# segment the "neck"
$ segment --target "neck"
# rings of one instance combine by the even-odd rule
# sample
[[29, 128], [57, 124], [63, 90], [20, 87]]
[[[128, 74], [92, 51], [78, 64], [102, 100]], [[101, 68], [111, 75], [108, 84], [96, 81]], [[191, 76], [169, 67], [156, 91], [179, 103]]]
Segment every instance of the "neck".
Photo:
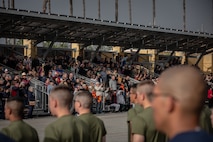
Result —
[[[167, 131], [166, 133], [166, 135], [167, 133], [170, 139], [176, 136], [177, 134], [189, 131], [194, 131], [199, 125], [199, 121], [195, 116], [191, 116], [187, 115], [188, 116], [182, 116], [178, 118], [178, 116], [173, 116], [175, 117], [171, 118], [171, 121], [174, 121], [168, 124], [169, 128], [165, 131]], [[175, 122], [176, 123], [172, 123], [174, 122]]]
[[90, 113], [90, 109], [83, 109], [78, 112], [79, 114], [80, 115], [88, 113]]
[[8, 119], [12, 122], [22, 120], [22, 118], [20, 117], [12, 116]]
[[145, 109], [146, 108], [151, 107], [151, 103], [147, 101], [144, 101], [142, 105]]
[[65, 109], [63, 110], [59, 110], [56, 116], [59, 118], [63, 116], [70, 115], [70, 113], [69, 109]]

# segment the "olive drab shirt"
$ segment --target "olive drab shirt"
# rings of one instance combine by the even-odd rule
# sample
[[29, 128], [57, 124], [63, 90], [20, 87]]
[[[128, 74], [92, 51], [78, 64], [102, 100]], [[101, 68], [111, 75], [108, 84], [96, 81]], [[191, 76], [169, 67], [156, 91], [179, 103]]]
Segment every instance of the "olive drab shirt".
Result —
[[127, 117], [127, 121], [131, 121], [135, 116], [143, 111], [143, 107], [138, 104], [135, 104], [135, 107], [130, 109], [128, 112]]
[[143, 135], [145, 138], [145, 142], [165, 142], [166, 139], [165, 135], [157, 131], [154, 124], [153, 113], [153, 112], [151, 107], [147, 107], [149, 108], [145, 108], [142, 113], [138, 114], [134, 119], [133, 117], [132, 124], [132, 134], [136, 134]]
[[50, 124], [46, 127], [45, 132], [44, 142], [89, 142], [89, 132], [88, 128], [85, 123], [75, 117], [71, 115], [67, 115], [59, 118], [55, 121]]
[[104, 136], [105, 136], [107, 132], [106, 131], [103, 121], [97, 117], [90, 113], [85, 113], [87, 114], [83, 114], [79, 116], [79, 120], [80, 119], [86, 123], [89, 128], [90, 134], [90, 142], [102, 142], [103, 135]]
[[213, 134], [213, 128], [212, 128], [210, 116], [211, 116], [211, 110], [207, 107], [209, 106], [204, 106], [202, 111], [200, 115], [200, 125], [201, 129], [202, 129], [208, 133], [211, 134]]
[[17, 120], [19, 121], [14, 121], [10, 123], [8, 127], [4, 128], [3, 128], [1, 132], [4, 134], [17, 142], [39, 142], [39, 140], [38, 135], [36, 130], [28, 124], [21, 120]]
[[141, 113], [143, 111], [143, 107], [138, 104], [135, 104], [135, 107], [134, 107], [130, 109], [129, 110], [127, 113], [127, 117], [128, 131], [128, 142], [132, 141], [131, 140], [131, 124], [130, 123], [135, 116], [137, 116], [137, 114]]

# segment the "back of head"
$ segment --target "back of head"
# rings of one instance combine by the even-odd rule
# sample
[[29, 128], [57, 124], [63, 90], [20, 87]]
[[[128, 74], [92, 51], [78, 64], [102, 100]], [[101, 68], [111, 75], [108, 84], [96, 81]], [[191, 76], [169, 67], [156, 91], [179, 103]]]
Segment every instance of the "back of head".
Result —
[[92, 105], [93, 99], [92, 94], [88, 91], [79, 91], [75, 96], [75, 101], [79, 101], [80, 102], [82, 107], [85, 109], [90, 109]]
[[153, 95], [153, 91], [154, 85], [153, 81], [149, 80], [143, 80], [145, 81], [141, 81], [141, 82], [137, 84], [137, 94], [139, 95], [144, 94], [148, 100], [150, 102], [151, 102]]
[[69, 108], [72, 104], [73, 94], [71, 92], [71, 88], [70, 88], [66, 85], [59, 85], [55, 87], [51, 90], [50, 94], [50, 98], [51, 97], [55, 99], [59, 102], [59, 106], [62, 107], [67, 107]]
[[136, 102], [137, 104], [137, 91], [136, 93], [137, 89], [137, 84], [133, 84], [130, 88], [129, 92], [130, 90], [129, 94], [130, 92], [130, 102], [135, 104]]
[[14, 117], [18, 117], [22, 118], [24, 110], [24, 102], [23, 104], [24, 100], [22, 98], [18, 97], [12, 97], [8, 99], [6, 105], [7, 108], [8, 106], [9, 110], [10, 108]]
[[130, 88], [130, 90], [133, 92], [131, 93], [136, 93], [137, 88], [137, 84], [133, 84]]
[[178, 65], [180, 66], [175, 66], [168, 69], [162, 73], [159, 79], [159, 81], [158, 86], [160, 90], [164, 91], [164, 94], [167, 94], [172, 96], [180, 105], [179, 105], [182, 111], [188, 114], [191, 113], [196, 113], [198, 116], [202, 109], [202, 108], [207, 92], [206, 84], [204, 80], [201, 72], [196, 68], [192, 66], [186, 65]]

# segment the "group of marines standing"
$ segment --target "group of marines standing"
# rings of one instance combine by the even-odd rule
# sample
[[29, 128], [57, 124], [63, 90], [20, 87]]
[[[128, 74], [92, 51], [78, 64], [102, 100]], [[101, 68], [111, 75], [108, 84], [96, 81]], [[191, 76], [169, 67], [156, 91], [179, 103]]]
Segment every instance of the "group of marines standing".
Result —
[[211, 122], [210, 115], [211, 115], [213, 124], [213, 115], [208, 107], [204, 105], [205, 99], [207, 92], [207, 86], [204, 80], [201, 72], [196, 68], [192, 66], [184, 65], [178, 65], [170, 68], [164, 71], [160, 76], [157, 83], [155, 84], [151, 81], [145, 81], [138, 84], [134, 86], [130, 89], [130, 99], [134, 106], [133, 108], [128, 111], [128, 116], [127, 123], [128, 121], [129, 142], [197, 142], [213, 142], [213, 130]]
[[[53, 122], [48, 125], [45, 130], [44, 142], [105, 142], [106, 130], [103, 121], [97, 117], [90, 113], [92, 102], [92, 95], [87, 91], [80, 91], [75, 95], [73, 100], [73, 96], [69, 87], [63, 85], [59, 85], [54, 88], [51, 92], [49, 96], [49, 108], [52, 114], [58, 118]], [[12, 141], [21, 142], [39, 142], [38, 134], [35, 129], [26, 123], [22, 120], [22, 116], [24, 107], [22, 99], [17, 97], [13, 97], [15, 98], [10, 98], [7, 102], [5, 106], [5, 115], [6, 119], [10, 120], [11, 122], [9, 126], [1, 130], [2, 133], [12, 139]], [[73, 104], [79, 115], [78, 117], [74, 116], [70, 113], [70, 108]], [[9, 142], [4, 136], [5, 139], [2, 138], [0, 141]]]

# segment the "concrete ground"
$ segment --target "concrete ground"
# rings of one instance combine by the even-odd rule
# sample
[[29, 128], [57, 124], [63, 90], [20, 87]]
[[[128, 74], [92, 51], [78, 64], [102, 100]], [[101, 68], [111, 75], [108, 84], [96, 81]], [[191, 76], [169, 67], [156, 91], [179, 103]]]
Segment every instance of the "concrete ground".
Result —
[[[109, 142], [127, 142], [127, 137], [128, 139], [127, 132], [127, 122], [126, 124], [127, 117], [127, 113], [105, 113], [107, 114], [103, 114], [97, 115], [97, 116], [104, 121], [105, 126], [107, 130], [107, 134], [106, 141]], [[31, 119], [27, 119], [23, 120], [25, 121], [36, 129], [38, 133], [41, 142], [43, 140], [44, 136], [44, 130], [47, 125], [57, 119], [51, 116], [47, 116], [45, 117], [40, 117]], [[0, 120], [0, 129], [7, 126], [9, 123], [9, 121], [5, 120]]]

